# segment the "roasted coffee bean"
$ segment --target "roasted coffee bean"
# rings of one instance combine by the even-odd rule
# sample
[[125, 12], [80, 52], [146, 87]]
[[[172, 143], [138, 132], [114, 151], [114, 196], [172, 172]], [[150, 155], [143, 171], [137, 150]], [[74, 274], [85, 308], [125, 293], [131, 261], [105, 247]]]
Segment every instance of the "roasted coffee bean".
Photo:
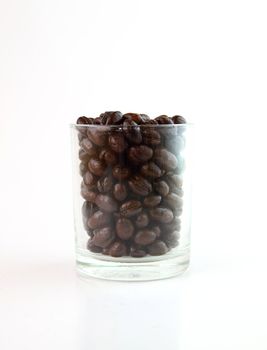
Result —
[[113, 111], [111, 112], [106, 112], [100, 115], [101, 120], [101, 124], [104, 125], [112, 125], [119, 124], [122, 118], [122, 113], [118, 111]]
[[130, 200], [121, 205], [120, 210], [121, 215], [124, 217], [130, 217], [134, 216], [138, 214], [142, 211], [142, 206], [140, 201], [134, 200]]
[[103, 227], [109, 225], [111, 222], [111, 216], [109, 213], [100, 211], [99, 210], [95, 212], [89, 217], [89, 218], [87, 222], [89, 228], [91, 229], [95, 229]]
[[165, 181], [161, 180], [162, 181], [158, 181], [154, 182], [154, 186], [153, 186], [155, 191], [159, 193], [161, 196], [165, 197], [169, 192], [169, 187], [167, 183]]
[[185, 124], [186, 122], [185, 118], [181, 116], [177, 115], [176, 115], [172, 117], [172, 120], [174, 124]]
[[149, 246], [148, 247], [148, 251], [150, 255], [154, 256], [166, 254], [168, 252], [168, 248], [164, 242], [160, 240], [157, 240]]
[[80, 149], [79, 152], [79, 159], [84, 163], [88, 163], [88, 162], [90, 158], [89, 154], [87, 153], [82, 149]]
[[135, 122], [135, 123], [140, 124], [142, 122], [142, 118], [140, 114], [132, 113], [127, 113], [123, 115], [124, 118]]
[[183, 197], [184, 193], [183, 189], [179, 188], [174, 188], [171, 190], [179, 196], [179, 197]]
[[161, 196], [157, 195], [149, 195], [151, 196], [147, 196], [144, 200], [144, 202], [143, 202], [145, 207], [154, 207], [160, 204], [161, 200]]
[[153, 162], [151, 161], [145, 164], [141, 167], [141, 174], [145, 176], [146, 177], [157, 178], [162, 176], [164, 172]]
[[142, 123], [142, 125], [156, 125], [159, 123], [154, 119], [150, 120], [147, 120]]
[[167, 171], [172, 170], [176, 168], [178, 164], [177, 160], [174, 154], [173, 154], [166, 149], [162, 148], [158, 148], [160, 149], [156, 149], [154, 153], [154, 159], [157, 164], [162, 168]]
[[110, 256], [115, 257], [120, 257], [126, 255], [127, 251], [126, 246], [123, 242], [119, 241], [115, 241], [111, 246], [109, 250], [109, 252]]
[[156, 233], [150, 229], [144, 229], [139, 231], [138, 231], [134, 239], [135, 243], [140, 245], [144, 245], [145, 246], [151, 244], [154, 240], [155, 242], [156, 237]]
[[103, 161], [108, 165], [115, 165], [117, 162], [117, 157], [115, 153], [109, 149], [106, 149], [106, 148], [102, 150], [99, 155], [99, 159]]
[[100, 193], [106, 193], [112, 190], [113, 186], [113, 180], [111, 176], [105, 176], [105, 177], [98, 180], [97, 184], [97, 188]]
[[117, 211], [118, 207], [118, 205], [116, 201], [111, 197], [108, 195], [98, 194], [95, 200], [95, 204], [102, 210], [106, 212], [113, 212]]
[[116, 228], [117, 236], [123, 240], [128, 240], [132, 236], [134, 231], [134, 227], [132, 223], [129, 219], [123, 218], [118, 219], [118, 220], [116, 224]]
[[83, 139], [84, 138], [88, 136], [85, 134], [81, 134], [83, 133], [78, 132], [78, 136], [79, 144], [80, 146], [80, 144]]
[[83, 138], [83, 139], [80, 144], [81, 147], [90, 157], [96, 155], [97, 151], [96, 147], [93, 144], [88, 138]]
[[140, 114], [141, 120], [142, 125], [143, 123], [148, 122], [150, 121], [150, 117], [146, 114]]
[[91, 173], [98, 176], [103, 176], [106, 170], [106, 166], [104, 162], [99, 160], [100, 159], [95, 158], [91, 158], [88, 163], [88, 167]]
[[151, 228], [153, 232], [154, 230], [155, 233], [157, 238], [159, 238], [161, 234], [161, 230], [159, 226], [155, 226]]
[[128, 153], [128, 157], [131, 162], [135, 164], [144, 163], [151, 159], [153, 155], [153, 151], [150, 147], [143, 145], [139, 145], [141, 146], [134, 146], [129, 149]]
[[127, 147], [128, 146], [126, 141], [122, 133], [114, 132], [109, 136], [109, 143], [110, 147], [114, 152], [119, 153], [123, 152]]
[[122, 180], [127, 179], [130, 175], [130, 169], [126, 167], [123, 167], [119, 165], [118, 165], [114, 167], [112, 171], [113, 177], [118, 180]]
[[130, 142], [131, 143], [136, 144], [140, 144], [142, 140], [142, 136], [141, 133], [140, 128], [137, 123], [129, 119], [125, 119], [123, 123], [123, 131], [125, 136]]
[[171, 173], [166, 175], [166, 178], [170, 187], [172, 188], [170, 189], [177, 188], [181, 189], [182, 187], [183, 182], [181, 177], [180, 176], [176, 174]]
[[145, 256], [146, 255], [146, 251], [140, 247], [138, 246], [132, 245], [130, 248], [130, 255], [133, 257], [140, 258]]
[[96, 187], [96, 183], [97, 181], [93, 174], [92, 174], [88, 171], [84, 174], [83, 179], [83, 180], [88, 189], [95, 189]]
[[79, 169], [80, 175], [83, 176], [86, 172], [88, 169], [88, 165], [82, 162], [81, 164], [80, 162]]
[[94, 253], [98, 253], [102, 252], [102, 248], [95, 245], [94, 244], [92, 240], [93, 239], [89, 239], [87, 243], [87, 249]]
[[90, 216], [94, 211], [93, 208], [93, 204], [91, 202], [85, 201], [82, 206], [82, 213], [83, 217], [87, 217], [86, 218]]
[[174, 231], [180, 231], [181, 226], [181, 222], [180, 218], [176, 217], [174, 217], [173, 221], [168, 224], [166, 224], [162, 225], [162, 232], [166, 233], [170, 233]]
[[101, 125], [101, 117], [96, 117], [95, 119], [94, 117], [94, 121], [93, 124], [96, 125]]
[[168, 234], [165, 234], [162, 238], [169, 248], [173, 248], [177, 246], [178, 246], [179, 242], [180, 233], [178, 231], [174, 231]]
[[101, 130], [97, 127], [89, 127], [87, 131], [87, 135], [89, 140], [93, 142], [95, 145], [99, 146], [103, 146], [106, 144], [107, 138], [107, 129], [103, 126], [102, 125]]
[[[159, 132], [158, 132], [153, 128], [149, 126], [147, 127], [143, 127], [142, 129], [142, 133], [143, 143], [150, 146], [156, 146], [160, 144], [161, 142], [161, 137]], [[149, 124], [151, 124], [150, 122]]]
[[178, 195], [174, 193], [169, 193], [164, 199], [164, 203], [172, 209], [180, 209], [182, 207], [183, 201]]
[[114, 186], [113, 194], [116, 200], [117, 199], [118, 201], [122, 201], [126, 199], [127, 195], [127, 189], [125, 185], [126, 184], [118, 183]]
[[170, 223], [173, 219], [173, 212], [169, 209], [161, 207], [156, 207], [158, 208], [154, 208], [149, 211], [151, 218], [155, 220], [156, 222], [165, 224]]
[[103, 248], [109, 246], [114, 239], [114, 234], [113, 230], [109, 227], [104, 227], [102, 228], [93, 230], [94, 236], [92, 239], [93, 244], [96, 246]]
[[146, 213], [142, 213], [138, 215], [135, 221], [135, 223], [136, 227], [141, 228], [142, 228], [146, 227], [149, 223], [149, 219], [147, 214]]
[[169, 124], [173, 124], [173, 122], [171, 118], [166, 115], [161, 115], [155, 118], [155, 119], [158, 123], [159, 124], [164, 125]]
[[133, 192], [139, 195], [143, 196], [147, 196], [152, 190], [152, 186], [147, 180], [140, 176], [136, 175], [132, 177], [131, 177], [128, 182], [129, 186]]
[[88, 118], [84, 116], [77, 118], [76, 124], [79, 124], [79, 126], [77, 126], [77, 131], [78, 129], [80, 133], [84, 135], [86, 135], [87, 131], [87, 127], [85, 126], [81, 126], [83, 125], [87, 125], [91, 124], [91, 120], [90, 119], [92, 118]]
[[89, 188], [83, 183], [85, 182], [82, 182], [81, 187], [81, 196], [86, 200], [90, 202], [94, 203], [96, 199], [97, 193], [91, 190], [89, 190]]

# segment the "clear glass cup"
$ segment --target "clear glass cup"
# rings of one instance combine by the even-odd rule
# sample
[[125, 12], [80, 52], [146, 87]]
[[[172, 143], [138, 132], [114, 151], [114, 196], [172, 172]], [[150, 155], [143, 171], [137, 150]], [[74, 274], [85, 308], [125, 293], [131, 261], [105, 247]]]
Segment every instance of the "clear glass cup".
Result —
[[71, 124], [71, 131], [73, 167], [73, 190], [77, 269], [80, 275], [116, 280], [150, 280], [172, 277], [185, 271], [189, 265], [190, 247], [191, 197], [191, 124], [167, 125], [144, 125], [123, 127], [114, 125], [83, 125]]

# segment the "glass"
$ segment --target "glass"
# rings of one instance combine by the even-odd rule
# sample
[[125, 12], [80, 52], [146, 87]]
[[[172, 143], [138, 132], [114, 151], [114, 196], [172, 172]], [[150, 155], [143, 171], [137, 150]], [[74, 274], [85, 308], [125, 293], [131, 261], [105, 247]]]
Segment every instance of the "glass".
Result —
[[191, 124], [167, 125], [145, 125], [122, 127], [123, 126], [82, 125], [72, 124], [71, 129], [73, 168], [73, 190], [77, 269], [80, 275], [116, 280], [150, 280], [172, 277], [185, 271], [189, 264], [190, 246], [191, 200]]

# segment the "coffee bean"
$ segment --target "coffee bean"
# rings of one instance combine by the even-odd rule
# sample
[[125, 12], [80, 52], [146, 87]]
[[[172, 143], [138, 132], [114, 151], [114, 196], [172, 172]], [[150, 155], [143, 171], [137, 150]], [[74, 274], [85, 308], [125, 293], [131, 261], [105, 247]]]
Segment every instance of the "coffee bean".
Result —
[[103, 126], [100, 130], [98, 127], [89, 127], [87, 131], [87, 135], [89, 140], [93, 142], [95, 145], [99, 146], [103, 146], [106, 144], [107, 138], [107, 133], [108, 129]]
[[128, 182], [129, 186], [133, 192], [137, 194], [142, 196], [146, 196], [152, 191], [152, 187], [150, 183], [147, 180], [140, 176], [136, 175], [132, 177], [131, 177]]
[[166, 223], [164, 224], [170, 223], [173, 219], [174, 216], [173, 215], [172, 211], [166, 208], [160, 207], [156, 207], [158, 208], [154, 208], [149, 211], [151, 218], [155, 220], [157, 222], [162, 223]]
[[161, 137], [159, 132], [158, 132], [153, 128], [149, 126], [147, 127], [143, 127], [142, 129], [142, 133], [143, 143], [150, 146], [156, 146], [160, 144], [161, 142]]
[[167, 174], [166, 178], [168, 182], [168, 183], [172, 190], [174, 187], [174, 189], [177, 188], [181, 189], [182, 187], [183, 182], [181, 177], [180, 176], [176, 174], [170, 173], [171, 174]]
[[117, 199], [118, 201], [122, 201], [126, 199], [127, 195], [127, 189], [125, 185], [126, 184], [118, 183], [114, 186], [113, 194], [116, 200]]
[[79, 168], [79, 172], [82, 177], [86, 172], [88, 168], [87, 164], [86, 164], [82, 162], [81, 164], [80, 162]]
[[142, 118], [140, 114], [132, 113], [127, 113], [123, 115], [124, 119], [127, 119], [133, 121], [138, 124], [140, 124], [142, 122]]
[[118, 165], [114, 167], [112, 171], [113, 177], [118, 180], [122, 180], [126, 179], [130, 176], [130, 172], [129, 168], [120, 166], [121, 165]]
[[120, 210], [121, 215], [124, 217], [130, 217], [134, 216], [138, 214], [142, 211], [142, 206], [140, 201], [134, 200], [130, 200], [121, 205]]
[[162, 176], [164, 172], [153, 162], [151, 161], [145, 164], [141, 167], [141, 174], [145, 176], [146, 177], [157, 178]]
[[172, 209], [180, 209], [182, 207], [183, 201], [178, 195], [174, 193], [169, 193], [164, 199], [164, 203]]
[[115, 241], [111, 246], [109, 250], [109, 252], [110, 256], [115, 257], [120, 257], [126, 255], [127, 251], [126, 247], [124, 243], [120, 241]]
[[111, 112], [106, 112], [100, 115], [101, 120], [101, 124], [104, 125], [112, 125], [119, 124], [122, 118], [122, 113], [118, 111], [113, 111]]
[[125, 119], [125, 120], [123, 123], [123, 131], [125, 136], [130, 142], [131, 143], [136, 144], [140, 144], [142, 140], [142, 136], [141, 133], [140, 128], [137, 123], [129, 119]]
[[162, 229], [164, 233], [170, 233], [174, 231], [180, 231], [181, 226], [181, 222], [180, 218], [176, 217], [174, 217], [174, 218], [170, 223], [162, 225], [163, 226]]
[[94, 212], [94, 208], [92, 203], [87, 201], [85, 201], [82, 206], [82, 213], [83, 217], [87, 218], [88, 217]]
[[106, 193], [112, 190], [113, 186], [113, 180], [111, 176], [106, 176], [98, 180], [97, 184], [97, 188], [100, 193]]
[[90, 229], [95, 229], [103, 227], [109, 225], [111, 222], [111, 216], [109, 213], [100, 211], [99, 210], [95, 212], [89, 217], [87, 224]]
[[185, 124], [186, 122], [185, 118], [181, 116], [177, 115], [176, 115], [172, 117], [172, 120], [174, 124]]
[[88, 162], [90, 158], [89, 154], [87, 153], [82, 149], [80, 149], [79, 152], [79, 159], [84, 163], [88, 163]]
[[128, 146], [126, 141], [122, 133], [117, 133], [113, 132], [109, 137], [109, 144], [111, 148], [114, 152], [119, 153], [123, 152], [127, 147]]
[[159, 226], [154, 226], [150, 229], [152, 229], [152, 231], [154, 231], [156, 235], [157, 238], [159, 238], [161, 234], [161, 230]]
[[117, 163], [117, 158], [116, 154], [112, 151], [108, 149], [104, 148], [99, 154], [99, 159], [103, 161], [108, 165], [113, 165]]
[[135, 225], [139, 228], [143, 228], [147, 226], [149, 222], [149, 219], [147, 214], [146, 213], [142, 213], [138, 215], [135, 221]]
[[98, 176], [103, 176], [105, 172], [106, 168], [106, 166], [104, 162], [99, 160], [100, 159], [95, 158], [91, 158], [88, 163], [88, 167], [91, 173]]
[[180, 233], [178, 231], [174, 231], [168, 234], [165, 234], [163, 238], [162, 238], [169, 248], [173, 248], [177, 246], [178, 246], [179, 242]]
[[88, 118], [84, 116], [77, 118], [76, 124], [79, 124], [79, 126], [77, 126], [77, 129], [81, 134], [86, 135], [87, 131], [87, 127], [85, 126], [81, 126], [83, 125], [87, 125], [91, 124], [91, 122], [90, 118]]
[[138, 231], [134, 239], [135, 243], [138, 244], [143, 245], [145, 246], [151, 244], [154, 240], [155, 242], [156, 237], [156, 233], [153, 231], [148, 229], [145, 229]]
[[116, 201], [111, 197], [108, 195], [98, 194], [95, 200], [95, 204], [102, 210], [106, 212], [114, 212], [118, 209], [118, 205]]
[[161, 196], [153, 195], [149, 196], [148, 196], [144, 199], [144, 203], [143, 201], [145, 207], [154, 207], [160, 204], [161, 200]]
[[157, 240], [149, 246], [148, 247], [148, 251], [150, 255], [154, 256], [166, 254], [168, 252], [168, 248], [164, 242], [160, 240]]
[[119, 218], [116, 224], [116, 230], [118, 237], [122, 239], [123, 240], [127, 240], [132, 236], [134, 231], [134, 227], [132, 223], [129, 219], [123, 218]]
[[131, 162], [135, 164], [144, 163], [153, 157], [153, 151], [150, 147], [143, 145], [139, 145], [141, 146], [134, 146], [129, 149], [128, 153], [128, 157]]
[[146, 114], [140, 114], [141, 120], [141, 122], [142, 124], [147, 122], [151, 121], [149, 116]]
[[87, 243], [87, 249], [94, 253], [98, 253], [102, 252], [102, 248], [95, 245], [94, 244], [92, 240], [93, 239], [89, 239]]
[[81, 196], [86, 200], [93, 203], [96, 199], [97, 193], [91, 190], [89, 190], [89, 188], [83, 183], [85, 182], [82, 182], [81, 187]]
[[109, 227], [102, 227], [104, 228], [96, 229], [93, 231], [94, 235], [92, 241], [94, 245], [99, 247], [104, 248], [111, 244], [111, 243], [114, 239], [114, 234], [113, 230]]
[[177, 167], [178, 163], [176, 158], [175, 155], [170, 152], [167, 149], [161, 148], [157, 149], [156, 149], [154, 153], [154, 159], [157, 164], [166, 171], [175, 169]]
[[161, 180], [161, 181], [154, 182], [154, 190], [160, 194], [161, 196], [165, 197], [169, 192], [169, 187], [167, 183], [165, 181]]
[[83, 179], [83, 180], [88, 189], [95, 189], [96, 187], [96, 183], [97, 181], [93, 174], [92, 174], [88, 171], [84, 174]]
[[90, 157], [96, 155], [97, 151], [96, 147], [93, 144], [88, 138], [84, 138], [81, 142], [80, 145], [83, 151], [84, 150]]
[[140, 247], [133, 245], [130, 248], [130, 255], [133, 257], [140, 258], [145, 256], [146, 255], [146, 251]]
[[159, 124], [164, 125], [169, 124], [173, 124], [173, 122], [171, 118], [170, 118], [166, 115], [162, 115], [155, 118], [155, 119], [158, 123]]

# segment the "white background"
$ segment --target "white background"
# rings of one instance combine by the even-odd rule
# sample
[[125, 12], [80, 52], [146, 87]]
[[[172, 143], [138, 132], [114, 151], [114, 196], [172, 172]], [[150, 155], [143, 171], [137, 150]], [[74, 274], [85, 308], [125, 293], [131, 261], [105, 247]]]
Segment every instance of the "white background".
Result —
[[[266, 206], [267, 190], [266, 152], [267, 148], [267, 64], [266, 37], [267, 29], [265, 1], [227, 0], [222, 1], [82, 0], [0, 0], [0, 226], [0, 349], [9, 349], [99, 349], [234, 350], [267, 350], [266, 254], [267, 244]], [[156, 116], [162, 114], [181, 114], [195, 124], [195, 155], [192, 242], [192, 261], [190, 270], [181, 277], [164, 281], [141, 283], [120, 283], [91, 280], [84, 282], [75, 277], [69, 125], [80, 115], [95, 116], [106, 110], [120, 110], [124, 112], [141, 112]]]

